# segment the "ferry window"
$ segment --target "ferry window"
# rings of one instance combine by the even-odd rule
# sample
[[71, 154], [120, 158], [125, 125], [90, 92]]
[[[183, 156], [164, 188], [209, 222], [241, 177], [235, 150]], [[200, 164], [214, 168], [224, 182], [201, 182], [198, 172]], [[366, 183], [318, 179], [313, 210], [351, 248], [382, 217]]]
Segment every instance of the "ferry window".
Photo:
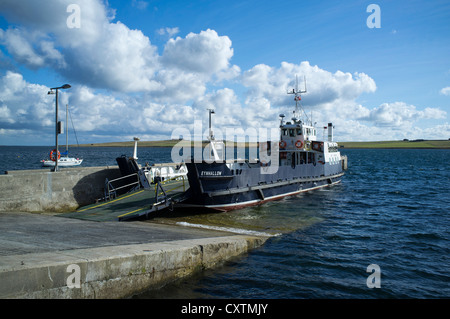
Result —
[[294, 129], [289, 129], [289, 135], [292, 137], [296, 136], [294, 134]]
[[313, 130], [313, 134], [315, 137], [316, 133], [316, 129]]
[[306, 163], [306, 154], [305, 152], [301, 152], [300, 155], [300, 164], [302, 164]]
[[302, 135], [302, 129], [297, 129], [297, 135]]
[[285, 129], [283, 129], [283, 135], [286, 136], [287, 136], [287, 130]]

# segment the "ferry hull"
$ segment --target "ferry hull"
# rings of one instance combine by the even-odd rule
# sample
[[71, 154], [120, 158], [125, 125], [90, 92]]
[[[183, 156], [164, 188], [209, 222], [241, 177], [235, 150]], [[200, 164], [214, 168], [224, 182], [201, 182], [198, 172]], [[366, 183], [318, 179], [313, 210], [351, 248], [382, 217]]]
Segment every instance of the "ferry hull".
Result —
[[[188, 207], [205, 208], [220, 211], [227, 211], [260, 204], [312, 190], [330, 186], [339, 183], [343, 174], [340, 164], [333, 167], [326, 167], [322, 165], [306, 165], [302, 168], [280, 167], [276, 174], [261, 174], [261, 168], [257, 167], [243, 170], [236, 175], [232, 174], [225, 164], [217, 163], [208, 164], [204, 163], [187, 163], [189, 182], [190, 186], [188, 200], [178, 205], [180, 207]], [[325, 171], [330, 172], [324, 176]]]

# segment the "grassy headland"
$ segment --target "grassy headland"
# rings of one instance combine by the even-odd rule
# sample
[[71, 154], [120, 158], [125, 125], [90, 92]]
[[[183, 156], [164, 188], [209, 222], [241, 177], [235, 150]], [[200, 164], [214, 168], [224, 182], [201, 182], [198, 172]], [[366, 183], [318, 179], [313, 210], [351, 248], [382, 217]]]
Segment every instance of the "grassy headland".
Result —
[[[173, 147], [177, 143], [181, 141], [177, 140], [162, 140], [160, 141], [138, 141], [138, 147]], [[123, 142], [115, 142], [99, 143], [83, 144], [79, 144], [80, 147], [134, 147], [134, 141], [127, 141]], [[189, 140], [185, 142], [189, 143]]]
[[358, 148], [368, 148], [373, 149], [373, 148], [396, 149], [450, 149], [450, 140], [414, 140], [408, 141], [406, 140], [400, 141], [384, 141], [362, 142], [340, 142], [338, 143], [340, 147], [349, 149]]
[[[194, 142], [186, 140], [163, 140], [159, 141], [138, 141], [138, 148], [141, 147], [172, 147], [180, 143], [179, 146], [190, 146], [188, 145], [194, 146]], [[80, 147], [134, 147], [134, 141], [128, 141], [124, 142], [115, 142], [101, 143], [83, 144], [79, 144]], [[206, 146], [209, 142], [204, 140], [201, 145]], [[228, 145], [233, 142], [227, 142], [226, 140], [225, 144]], [[245, 146], [248, 147], [250, 143], [245, 143]], [[243, 145], [243, 143], [237, 143], [238, 146]]]

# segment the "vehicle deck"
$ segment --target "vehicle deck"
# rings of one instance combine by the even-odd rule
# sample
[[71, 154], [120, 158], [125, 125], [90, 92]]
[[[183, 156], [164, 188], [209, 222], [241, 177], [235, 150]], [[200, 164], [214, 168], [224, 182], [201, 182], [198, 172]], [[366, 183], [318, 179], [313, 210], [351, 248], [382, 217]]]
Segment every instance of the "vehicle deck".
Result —
[[82, 207], [75, 211], [62, 214], [60, 216], [64, 217], [88, 220], [97, 221], [121, 221], [138, 218], [156, 211], [168, 208], [174, 203], [182, 201], [184, 199], [188, 184], [187, 180], [170, 180], [157, 184], [153, 184], [148, 188], [143, 188], [126, 193], [110, 200], [97, 203]]

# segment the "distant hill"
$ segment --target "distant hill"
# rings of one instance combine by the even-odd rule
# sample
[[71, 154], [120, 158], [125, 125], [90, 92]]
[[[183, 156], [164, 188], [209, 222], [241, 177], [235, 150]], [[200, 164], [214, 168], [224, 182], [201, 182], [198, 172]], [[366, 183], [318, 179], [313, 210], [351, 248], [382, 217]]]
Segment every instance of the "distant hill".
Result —
[[[360, 142], [337, 142], [341, 148], [353, 149], [358, 148], [358, 149], [367, 148], [379, 148], [396, 149], [400, 148], [425, 149], [450, 149], [450, 140], [406, 140], [400, 141], [382, 141]], [[172, 147], [178, 143], [183, 142], [183, 145], [187, 146], [191, 143], [192, 147], [194, 142], [183, 140], [184, 141], [177, 140], [163, 140], [159, 141], [138, 141], [138, 147]], [[134, 147], [134, 141], [127, 141], [125, 142], [113, 142], [103, 143], [81, 144], [78, 146], [87, 147]], [[203, 140], [202, 145], [204, 146], [209, 142]], [[229, 144], [233, 142], [225, 142]], [[250, 145], [246, 142], [246, 146]]]
[[384, 141], [362, 142], [337, 142], [341, 148], [379, 148], [396, 149], [401, 148], [424, 149], [450, 149], [450, 140], [405, 140], [401, 141]]
[[[194, 141], [182, 140], [162, 140], [160, 141], [138, 141], [138, 147], [172, 147], [181, 142], [181, 145], [194, 145]], [[134, 147], [134, 141], [128, 141], [124, 142], [117, 142], [99, 143], [83, 144], [79, 144], [80, 147]], [[203, 141], [202, 144], [203, 146], [207, 145], [210, 141]], [[233, 143], [226, 141], [225, 144]], [[250, 143], [245, 143], [247, 147]], [[239, 145], [243, 143], [238, 143]]]
[[[164, 140], [160, 141], [138, 141], [138, 147], [172, 147], [177, 144], [180, 140]], [[133, 147], [134, 145], [134, 141], [126, 141], [124, 142], [115, 142], [99, 143], [83, 144], [79, 144], [80, 147]], [[189, 140], [184, 142], [189, 143]]]

